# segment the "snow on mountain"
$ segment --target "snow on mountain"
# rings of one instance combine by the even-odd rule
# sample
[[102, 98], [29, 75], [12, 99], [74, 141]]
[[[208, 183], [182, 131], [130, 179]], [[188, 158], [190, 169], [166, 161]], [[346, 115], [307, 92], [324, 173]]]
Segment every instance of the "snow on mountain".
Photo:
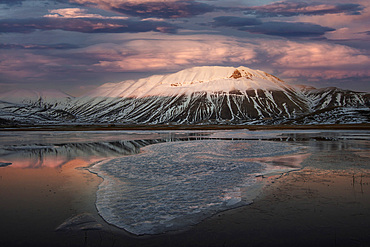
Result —
[[[305, 86], [301, 87], [293, 87], [280, 79], [262, 71], [250, 69], [246, 67], [232, 67], [206, 66], [186, 69], [173, 74], [163, 75], [157, 75], [137, 80], [131, 80], [118, 83], [107, 83], [84, 95], [74, 99], [67, 95], [56, 92], [17, 92], [5, 95], [0, 95], [0, 117], [6, 120], [45, 123], [53, 122], [143, 124], [162, 124], [166, 123], [181, 124], [267, 124], [300, 123], [309, 124], [313, 115], [318, 116], [313, 121], [317, 123], [325, 123], [326, 115], [332, 110], [337, 109], [334, 113], [344, 115], [348, 117], [330, 116], [330, 122], [334, 122], [337, 117], [343, 123], [348, 120], [360, 122], [369, 122], [368, 115], [370, 98], [368, 93], [360, 93], [334, 88], [317, 89]], [[354, 110], [338, 110], [337, 108], [349, 108]], [[362, 115], [358, 117], [351, 117], [351, 114], [358, 115]]]
[[323, 88], [319, 89], [311, 88], [305, 88], [304, 92], [314, 110], [319, 110], [324, 109], [330, 107], [344, 106], [349, 107], [355, 107], [364, 105], [368, 102], [369, 98], [368, 99], [369, 93], [364, 93], [354, 92], [349, 90], [345, 90], [334, 87], [330, 87], [328, 88]]
[[13, 91], [5, 92], [0, 94], [0, 101], [11, 103], [19, 104], [23, 104], [40, 105], [38, 106], [45, 105], [54, 106], [59, 103], [67, 101], [73, 98], [73, 97], [61, 91], [52, 89], [46, 90], [40, 90], [22, 89], [12, 90]]
[[276, 77], [262, 71], [254, 70], [244, 67], [196, 67], [168, 75], [157, 75], [135, 81], [126, 81], [115, 84], [111, 83], [105, 84], [83, 97], [76, 100], [75, 106], [70, 109], [72, 113], [81, 117], [84, 122], [88, 119], [100, 122], [108, 122], [117, 121], [123, 123], [148, 123], [155, 124], [173, 122], [181, 124], [190, 123], [213, 122], [213, 123], [228, 122], [239, 123], [252, 120], [277, 117], [282, 118], [290, 118], [303, 113], [308, 109], [305, 102], [295, 90], [295, 89]]
[[0, 124], [3, 123], [7, 124], [11, 123], [18, 124], [51, 123], [59, 123], [64, 121], [73, 119], [75, 117], [66, 111], [65, 110], [66, 107], [73, 98], [74, 97], [57, 90], [39, 90], [41, 91], [33, 90], [20, 89], [18, 90], [14, 90], [0, 94]]
[[220, 92], [228, 92], [237, 90], [242, 91], [258, 89], [265, 90], [278, 90], [289, 86], [279, 79], [262, 71], [250, 69], [246, 67], [240, 67], [236, 68], [232, 67], [206, 66], [204, 67], [196, 67], [180, 71], [176, 73], [168, 75], [157, 75], [135, 81], [125, 81], [118, 83], [108, 83], [99, 87], [85, 96], [90, 97], [103, 97], [140, 98], [152, 96], [165, 96], [188, 95], [197, 92], [205, 92], [209, 93]]
[[284, 124], [302, 125], [323, 124], [351, 124], [370, 123], [370, 111], [368, 107], [336, 107], [332, 108], [328, 108], [316, 111], [312, 113], [307, 114], [302, 117], [288, 121]]

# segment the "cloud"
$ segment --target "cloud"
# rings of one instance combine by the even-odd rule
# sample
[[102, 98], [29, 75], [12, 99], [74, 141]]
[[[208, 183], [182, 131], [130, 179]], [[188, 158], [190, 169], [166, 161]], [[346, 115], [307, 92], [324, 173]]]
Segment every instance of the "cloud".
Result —
[[[80, 48], [74, 47], [67, 49], [68, 45], [57, 44], [46, 47], [34, 44], [22, 45], [1, 45], [0, 60], [0, 77], [3, 82], [11, 81], [17, 81], [37, 83], [43, 82], [47, 86], [52, 81], [64, 82], [59, 85], [69, 84], [75, 87], [86, 84], [100, 84], [109, 80], [120, 80], [132, 72], [140, 73], [139, 77], [166, 72], [174, 72], [188, 67], [208, 65], [237, 66], [243, 65], [255, 69], [260, 69], [273, 74], [284, 80], [300, 83], [315, 80], [323, 83], [329, 80], [348, 80], [356, 76], [356, 81], [363, 81], [370, 76], [370, 57], [362, 50], [352, 48], [344, 45], [330, 44], [314, 41], [295, 41], [264, 39], [255, 39], [236, 37], [227, 37], [219, 35], [186, 35], [178, 36], [160, 33], [139, 33], [128, 35], [111, 35], [116, 38], [110, 43], [101, 43]], [[101, 39], [111, 41], [110, 37]]]
[[159, 18], [179, 18], [190, 17], [207, 13], [214, 11], [214, 6], [203, 3], [191, 0], [182, 0], [178, 1], [174, 0], [116, 0], [113, 1], [109, 0], [70, 0], [73, 2], [89, 6], [93, 6], [107, 10], [114, 11], [120, 13], [126, 14], [132, 16], [136, 16], [144, 18], [148, 18], [152, 17]]
[[97, 14], [91, 14], [87, 13], [87, 10], [79, 8], [65, 8], [63, 9], [59, 9], [49, 10], [50, 14], [46, 15], [44, 15], [44, 17], [51, 18], [84, 18], [103, 19], [128, 19], [128, 17], [120, 16], [107, 17]]
[[215, 21], [211, 24], [215, 27], [223, 27], [221, 26], [228, 27], [237, 27], [248, 26], [259, 25], [263, 23], [259, 20], [255, 18], [240, 17], [228, 16], [220, 16], [213, 19]]
[[6, 19], [0, 20], [0, 33], [29, 33], [38, 30], [57, 30], [72, 31], [84, 33], [128, 33], [147, 32], [152, 31], [157, 32], [172, 33], [176, 31], [176, 27], [171, 24], [163, 22], [143, 21], [138, 21], [122, 19], [109, 19], [75, 18], [36, 18], [34, 19]]
[[230, 64], [249, 64], [253, 62], [256, 54], [250, 45], [220, 36], [196, 36], [173, 37], [169, 38], [128, 41], [123, 44], [108, 44], [91, 46], [85, 49], [81, 50], [81, 56], [86, 53], [100, 61], [94, 65], [95, 69], [103, 71], [119, 72], [136, 71], [151, 71], [164, 70], [171, 71], [185, 68], [195, 66], [217, 64], [217, 65]]
[[[370, 76], [370, 57], [360, 50], [343, 45], [331, 44], [310, 41], [302, 42], [277, 40], [234, 38], [217, 35], [192, 35], [176, 36], [165, 34], [152, 34], [140, 33], [120, 40], [116, 40], [112, 43], [101, 43], [82, 48], [71, 46], [67, 44], [43, 45], [14, 45], [4, 44], [0, 45], [2, 50], [0, 54], [1, 68], [2, 73], [12, 73], [17, 76], [17, 72], [22, 71], [27, 74], [51, 74], [60, 71], [65, 73], [72, 74], [76, 71], [83, 71], [87, 73], [106, 73], [172, 71], [179, 70], [187, 67], [207, 65], [218, 65], [233, 66], [244, 65], [259, 69], [266, 69], [286, 78], [304, 77], [309, 78], [348, 78], [352, 76]], [[44, 52], [49, 50], [53, 52]]]
[[65, 65], [68, 64], [68, 59], [55, 57], [51, 56], [38, 54], [31, 50], [25, 51], [2, 50], [0, 57], [0, 68], [1, 74], [11, 78], [33, 78], [48, 77], [59, 68], [66, 67]]
[[343, 45], [309, 42], [275, 41], [263, 41], [260, 48], [269, 56], [265, 59], [272, 61], [270, 66], [279, 72], [282, 77], [288, 77], [295, 78], [299, 77], [329, 79], [339, 79], [348, 78], [356, 76], [361, 77], [370, 76], [370, 72], [368, 69], [370, 65], [370, 57], [364, 54], [360, 50]]
[[326, 34], [325, 37], [332, 40], [352, 40], [354, 45], [356, 42], [360, 42], [362, 47], [365, 43], [369, 43], [368, 37], [365, 32], [369, 31], [370, 13], [370, 2], [365, 0], [360, 0], [356, 2], [359, 2], [365, 9], [361, 11], [361, 15], [347, 15], [343, 13], [332, 14], [311, 16], [301, 16], [295, 17], [296, 21], [313, 23], [324, 26], [328, 26], [336, 29], [336, 31]]
[[315, 2], [310, 3], [302, 2], [298, 2], [282, 1], [260, 6], [249, 7], [245, 9], [245, 14], [255, 15], [259, 17], [286, 17], [302, 15], [321, 15], [339, 13], [344, 13], [348, 15], [359, 15], [360, 11], [364, 9], [363, 5], [348, 3], [350, 4], [323, 4]]
[[283, 78], [292, 78], [296, 80], [302, 77], [309, 78], [338, 79], [349, 78], [355, 76], [370, 76], [368, 68], [370, 64], [370, 58], [361, 51], [344, 45], [330, 44], [309, 41], [303, 42], [280, 40], [251, 39], [237, 38], [228, 38], [216, 35], [195, 35], [179, 37], [166, 36], [160, 39], [140, 39], [119, 44], [102, 44], [88, 47], [80, 50], [82, 56], [89, 54], [96, 62], [93, 66], [94, 71], [124, 72], [172, 71], [179, 70], [187, 67], [207, 65], [218, 65], [233, 66], [244, 65], [259, 69], [265, 69], [274, 72]]
[[1, 44], [0, 42], [0, 49], [16, 49], [35, 50], [54, 50], [52, 49], [60, 50], [64, 50], [75, 49], [79, 48], [79, 46], [70, 44], [49, 44], [45, 45], [35, 44]]
[[0, 0], [0, 4], [5, 4], [9, 6], [20, 5], [21, 5], [23, 1], [26, 1], [24, 0]]
[[246, 31], [252, 33], [271, 35], [275, 36], [290, 37], [319, 37], [330, 31], [334, 31], [335, 29], [314, 24], [309, 23], [295, 22], [266, 22], [259, 25], [248, 27], [242, 27], [238, 30]]
[[361, 54], [360, 50], [341, 45], [337, 45], [321, 43], [303, 43], [291, 42], [287, 41], [285, 46], [280, 42], [280, 47], [267, 49], [271, 55], [279, 55], [279, 59], [276, 60], [275, 64], [280, 65], [287, 66], [291, 68], [353, 68], [367, 64], [370, 62], [370, 57]]
[[256, 54], [250, 46], [242, 42], [220, 36], [194, 36], [178, 37], [171, 35], [159, 33], [155, 34], [141, 33], [128, 36], [120, 36], [121, 41], [117, 40], [113, 43], [97, 44], [82, 48], [60, 50], [56, 49], [51, 51], [32, 49], [2, 49], [0, 53], [0, 77], [2, 82], [21, 81], [25, 84], [30, 83], [40, 85], [50, 86], [50, 80], [54, 83], [59, 82], [61, 86], [68, 84], [72, 87], [83, 85], [100, 84], [109, 80], [120, 80], [138, 71], [137, 77], [141, 77], [156, 73], [171, 72], [198, 65], [236, 65], [253, 63]]

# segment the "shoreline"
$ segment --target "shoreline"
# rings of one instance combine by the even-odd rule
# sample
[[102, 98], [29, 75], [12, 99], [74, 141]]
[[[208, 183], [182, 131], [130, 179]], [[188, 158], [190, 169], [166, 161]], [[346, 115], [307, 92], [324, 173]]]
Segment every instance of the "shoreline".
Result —
[[0, 126], [0, 131], [108, 131], [131, 130], [224, 130], [247, 129], [251, 131], [262, 130], [312, 130], [310, 129], [319, 130], [370, 130], [370, 123], [363, 123], [361, 124], [334, 124], [312, 125], [221, 125], [169, 125], [165, 124], [157, 125], [116, 125], [112, 124], [90, 125], [41, 125], [19, 126]]
[[[59, 168], [49, 167], [38, 168], [40, 169], [5, 167], [0, 169], [0, 197], [7, 199], [0, 204], [0, 209], [2, 221], [8, 224], [0, 224], [1, 237], [0, 242], [0, 246], [59, 246], [54, 243], [57, 243], [63, 246], [68, 246], [67, 239], [64, 238], [66, 233], [54, 231], [57, 227], [70, 217], [76, 215], [86, 212], [96, 216], [95, 200], [96, 194], [101, 178], [94, 175], [83, 169], [87, 164], [80, 160], [75, 160]], [[14, 221], [14, 219], [21, 219], [20, 223]]]
[[[285, 173], [277, 179], [273, 179], [258, 197], [251, 204], [220, 212], [186, 229], [161, 234], [137, 236], [106, 222], [99, 214], [96, 207], [96, 193], [102, 179], [85, 168], [92, 164], [77, 159], [60, 168], [23, 169], [10, 167], [0, 167], [0, 197], [8, 199], [0, 205], [3, 222], [8, 223], [2, 225], [0, 245], [9, 246], [141, 246], [151, 247], [186, 246], [278, 246], [370, 246], [370, 180], [370, 169], [368, 162], [370, 155], [370, 142], [366, 140], [340, 140], [338, 141], [315, 141], [320, 148], [302, 161], [302, 169]], [[88, 212], [102, 227], [97, 230], [90, 229], [77, 231], [54, 231], [57, 227], [70, 217]], [[261, 176], [260, 179], [267, 180], [271, 178]], [[308, 146], [308, 142], [296, 142]], [[22, 179], [21, 183], [17, 184], [18, 179]], [[17, 221], [11, 218], [16, 217]]]
[[[308, 246], [370, 246], [370, 228], [367, 223], [370, 219], [370, 171], [366, 166], [366, 161], [370, 157], [366, 150], [360, 152], [351, 150], [344, 152], [338, 150], [333, 153], [329, 150], [321, 152], [317, 155], [312, 154], [304, 159], [301, 169], [283, 173], [277, 177], [268, 176], [260, 178], [267, 181], [263, 190], [251, 204], [238, 207], [217, 213], [186, 229], [151, 235], [135, 235], [106, 222], [111, 229], [102, 233], [104, 246], [157, 246], [177, 246], [179, 242], [184, 246], [246, 246]], [[331, 156], [339, 155], [353, 163], [363, 164], [365, 168], [361, 166], [343, 169], [342, 168], [320, 167], [311, 166], [311, 162], [318, 163], [331, 164], [332, 160]], [[89, 232], [91, 238], [97, 238], [96, 233]], [[110, 241], [113, 236], [114, 242]]]
[[[264, 180], [268, 180], [263, 190], [251, 204], [245, 205], [219, 212], [194, 225], [182, 230], [150, 235], [135, 235], [108, 223], [110, 230], [100, 234], [106, 242], [102, 246], [107, 246], [111, 244], [119, 246], [176, 246], [179, 242], [184, 246], [244, 246], [248, 243], [248, 246], [358, 246], [353, 244], [359, 243], [363, 246], [370, 246], [370, 237], [368, 224], [370, 208], [370, 170], [357, 169], [347, 170], [335, 170], [310, 167], [305, 167], [301, 169], [286, 172], [276, 177], [272, 176], [260, 177]], [[89, 232], [91, 238], [97, 238], [96, 233]], [[315, 157], [310, 157], [303, 162], [308, 163]], [[115, 238], [114, 242], [107, 240], [111, 237]]]

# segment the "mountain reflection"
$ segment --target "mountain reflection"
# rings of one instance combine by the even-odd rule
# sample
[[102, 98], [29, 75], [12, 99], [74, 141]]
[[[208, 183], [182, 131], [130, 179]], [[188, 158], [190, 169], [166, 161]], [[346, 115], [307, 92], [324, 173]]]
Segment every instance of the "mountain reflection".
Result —
[[[168, 132], [143, 131], [139, 132], [30, 132], [22, 133], [18, 132], [0, 133], [0, 168], [5, 167], [24, 168], [61, 167], [72, 162], [87, 165], [103, 159], [112, 158], [135, 154], [139, 153], [142, 147], [157, 143], [181, 141], [208, 140], [258, 140], [282, 142], [288, 142], [308, 147], [313, 151], [336, 151], [352, 149], [357, 151], [368, 150], [368, 142], [370, 135], [368, 132], [347, 131], [283, 131], [270, 132], [266, 131], [256, 132], [241, 130], [212, 132], [214, 131], [184, 132], [180, 131]], [[275, 165], [283, 161], [279, 160]]]
[[80, 143], [74, 143], [50, 145], [31, 145], [19, 146], [1, 147], [0, 152], [1, 162], [6, 163], [12, 163], [10, 167], [23, 168], [61, 167], [73, 160], [79, 159], [79, 160], [91, 163], [102, 159], [134, 154], [138, 153], [141, 147], [156, 143], [165, 142], [166, 140], [159, 139], [157, 140], [138, 140], [106, 142]]

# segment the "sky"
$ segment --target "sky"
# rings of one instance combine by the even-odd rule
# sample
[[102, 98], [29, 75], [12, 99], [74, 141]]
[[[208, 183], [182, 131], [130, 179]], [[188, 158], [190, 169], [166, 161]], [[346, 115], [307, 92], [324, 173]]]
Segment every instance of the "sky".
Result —
[[117, 82], [145, 77], [155, 74], [165, 74], [196, 66], [243, 66], [268, 72], [292, 84], [307, 84], [318, 88], [333, 87], [370, 92], [370, 0], [320, 0], [316, 1], [298, 0], [284, 1], [262, 0], [101, 0], [0, 0], [0, 91], [4, 92], [15, 88], [38, 89], [56, 89], [77, 96], [108, 82]]

